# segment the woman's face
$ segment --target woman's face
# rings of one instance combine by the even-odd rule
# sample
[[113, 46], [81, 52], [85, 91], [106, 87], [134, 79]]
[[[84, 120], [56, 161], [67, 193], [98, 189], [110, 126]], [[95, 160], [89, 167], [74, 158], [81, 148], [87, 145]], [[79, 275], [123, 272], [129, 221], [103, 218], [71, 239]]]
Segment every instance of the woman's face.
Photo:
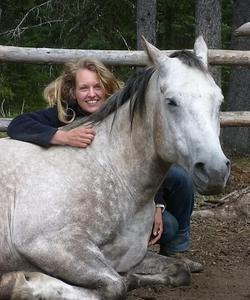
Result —
[[87, 69], [80, 69], [76, 72], [75, 85], [75, 97], [78, 104], [84, 112], [93, 113], [97, 111], [102, 105], [106, 98], [105, 92], [100, 83], [100, 81], [96, 73]]

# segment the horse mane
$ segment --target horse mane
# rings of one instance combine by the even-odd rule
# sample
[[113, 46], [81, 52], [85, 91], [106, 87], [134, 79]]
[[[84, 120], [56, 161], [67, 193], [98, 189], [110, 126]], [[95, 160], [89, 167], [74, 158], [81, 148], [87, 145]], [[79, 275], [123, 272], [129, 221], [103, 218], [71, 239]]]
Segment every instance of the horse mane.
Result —
[[[68, 128], [73, 128], [81, 125], [86, 123], [93, 124], [97, 124], [103, 121], [107, 117], [114, 112], [115, 113], [113, 121], [114, 122], [118, 108], [122, 106], [125, 103], [129, 101], [129, 105], [131, 128], [132, 128], [133, 121], [135, 112], [138, 111], [141, 116], [143, 112], [145, 107], [145, 98], [146, 88], [150, 79], [155, 70], [153, 66], [142, 69], [144, 70], [137, 72], [130, 78], [122, 89], [116, 92], [108, 98], [105, 102], [104, 106], [98, 111], [94, 113], [87, 117], [76, 120], [71, 124], [67, 125]], [[199, 69], [203, 72], [207, 72], [206, 68], [201, 61], [192, 51], [182, 50], [173, 52], [169, 57], [173, 58], [175, 57], [181, 60], [185, 64], [191, 67]]]

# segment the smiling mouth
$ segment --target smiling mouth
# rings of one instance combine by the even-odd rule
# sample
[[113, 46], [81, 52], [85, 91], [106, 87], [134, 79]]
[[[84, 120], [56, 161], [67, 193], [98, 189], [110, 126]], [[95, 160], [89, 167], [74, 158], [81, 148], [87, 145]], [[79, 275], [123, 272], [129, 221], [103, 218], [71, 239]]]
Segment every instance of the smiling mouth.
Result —
[[90, 100], [84, 101], [88, 104], [95, 104], [100, 100], [97, 99], [95, 100]]

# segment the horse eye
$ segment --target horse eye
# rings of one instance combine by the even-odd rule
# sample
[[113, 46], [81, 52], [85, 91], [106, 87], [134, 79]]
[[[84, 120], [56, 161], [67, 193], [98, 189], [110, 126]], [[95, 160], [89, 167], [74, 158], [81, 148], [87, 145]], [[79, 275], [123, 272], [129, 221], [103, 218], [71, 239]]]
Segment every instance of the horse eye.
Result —
[[168, 103], [168, 105], [173, 106], [178, 106], [176, 102], [173, 98], [168, 98], [166, 99]]

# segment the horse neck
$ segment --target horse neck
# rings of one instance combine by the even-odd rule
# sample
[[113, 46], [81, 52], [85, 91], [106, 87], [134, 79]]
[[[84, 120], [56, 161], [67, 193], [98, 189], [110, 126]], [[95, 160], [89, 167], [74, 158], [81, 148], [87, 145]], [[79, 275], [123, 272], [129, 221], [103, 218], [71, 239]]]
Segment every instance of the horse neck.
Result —
[[[135, 113], [132, 130], [129, 115], [129, 103], [124, 104], [117, 112], [115, 121], [113, 123], [113, 116], [111, 116], [105, 120], [100, 126], [100, 134], [99, 132], [100, 141], [105, 141], [101, 137], [105, 136], [106, 138], [105, 144], [108, 150], [104, 152], [103, 144], [98, 146], [103, 155], [107, 156], [108, 165], [112, 167], [120, 178], [124, 178], [131, 191], [132, 188], [134, 192], [138, 193], [143, 197], [150, 197], [155, 193], [167, 170], [169, 165], [162, 161], [161, 161], [156, 152], [155, 145], [155, 139], [154, 134], [156, 133], [154, 129], [156, 114], [159, 108], [157, 108], [157, 101], [158, 95], [154, 92], [154, 95], [150, 92], [146, 99], [146, 104], [145, 111], [141, 117], [139, 113]], [[155, 79], [152, 78], [149, 84], [148, 91], [152, 91], [157, 91]]]

